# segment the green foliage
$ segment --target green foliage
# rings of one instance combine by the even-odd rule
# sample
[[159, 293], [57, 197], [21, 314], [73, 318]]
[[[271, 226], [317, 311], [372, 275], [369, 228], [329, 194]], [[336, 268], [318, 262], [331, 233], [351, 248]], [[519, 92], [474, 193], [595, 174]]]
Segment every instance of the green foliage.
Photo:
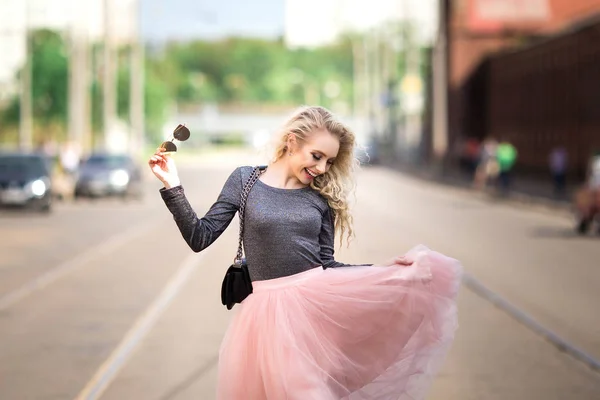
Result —
[[[335, 45], [314, 49], [287, 49], [281, 39], [271, 40], [248, 38], [228, 38], [217, 41], [196, 41], [168, 44], [158, 52], [147, 51], [145, 70], [145, 110], [147, 135], [159, 137], [162, 125], [168, 117], [168, 113], [174, 104], [184, 105], [206, 102], [219, 102], [289, 104], [299, 104], [318, 100], [327, 107], [335, 100], [352, 104], [353, 63], [352, 48], [350, 39], [344, 39]], [[49, 30], [41, 30], [32, 34], [32, 93], [36, 124], [49, 125], [62, 125], [65, 132], [68, 113], [68, 45], [60, 34]], [[90, 51], [92, 56], [90, 92], [92, 129], [99, 134], [102, 128], [102, 44], [95, 44]], [[125, 120], [129, 120], [129, 82], [130, 78], [128, 49], [123, 47], [120, 51], [118, 74], [118, 115]], [[17, 127], [19, 119], [19, 99], [16, 95], [0, 113], [1, 126]], [[340, 90], [329, 92], [323, 88], [332, 83]]]
[[[48, 124], [54, 122], [65, 123], [68, 111], [67, 99], [68, 85], [68, 60], [66, 54], [66, 45], [62, 37], [55, 32], [48, 30], [40, 30], [32, 33], [30, 38], [32, 58], [31, 63], [31, 76], [33, 113], [40, 122]], [[12, 125], [18, 124], [20, 111], [19, 96], [14, 96], [2, 114], [3, 124]], [[18, 71], [18, 80], [22, 75], [23, 71]]]
[[[164, 76], [174, 90], [175, 100], [180, 103], [189, 103], [205, 101], [223, 102], [296, 103], [306, 102], [307, 97], [307, 88], [313, 87], [320, 91], [328, 81], [336, 81], [342, 89], [337, 100], [351, 101], [353, 67], [352, 48], [349, 40], [343, 40], [336, 45], [315, 49], [287, 49], [281, 40], [270, 40], [247, 38], [229, 38], [217, 41], [195, 41], [187, 43], [170, 43], [154, 62], [164, 62], [168, 60], [172, 63], [171, 76]], [[329, 101], [323, 96], [324, 104]]]
[[47, 30], [42, 30], [34, 33], [31, 40], [33, 53], [32, 62], [32, 87], [33, 113], [42, 123], [47, 124], [53, 122], [65, 123], [68, 115], [67, 95], [68, 91], [68, 61], [66, 44], [61, 36], [55, 32]]
[[164, 123], [167, 119], [172, 97], [167, 83], [161, 80], [161, 76], [157, 72], [152, 64], [147, 62], [145, 76], [145, 100], [144, 98], [147, 133], [148, 137], [156, 142], [161, 140], [161, 129]]

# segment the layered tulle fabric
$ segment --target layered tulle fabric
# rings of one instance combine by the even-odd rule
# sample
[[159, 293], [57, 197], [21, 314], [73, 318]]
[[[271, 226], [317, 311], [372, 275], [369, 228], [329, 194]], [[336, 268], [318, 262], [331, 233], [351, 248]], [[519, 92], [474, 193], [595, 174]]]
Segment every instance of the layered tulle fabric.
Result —
[[409, 267], [352, 267], [328, 269], [316, 268], [296, 275], [265, 281], [254, 282], [254, 292], [240, 305], [224, 338], [220, 352], [218, 400], [308, 400], [360, 400], [423, 399], [452, 341], [457, 325], [456, 297], [459, 286], [462, 268], [458, 261], [420, 246], [408, 252], [405, 257], [415, 262]]

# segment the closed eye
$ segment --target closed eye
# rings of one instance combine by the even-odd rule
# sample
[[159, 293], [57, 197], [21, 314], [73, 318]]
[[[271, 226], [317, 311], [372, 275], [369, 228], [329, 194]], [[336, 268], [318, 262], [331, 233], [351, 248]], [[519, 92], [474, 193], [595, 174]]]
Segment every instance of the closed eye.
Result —
[[[322, 158], [322, 156], [313, 153], [312, 156], [315, 161], [320, 161]], [[333, 164], [335, 160], [333, 159], [331, 159], [327, 161], [328, 166], [329, 165], [333, 165]]]

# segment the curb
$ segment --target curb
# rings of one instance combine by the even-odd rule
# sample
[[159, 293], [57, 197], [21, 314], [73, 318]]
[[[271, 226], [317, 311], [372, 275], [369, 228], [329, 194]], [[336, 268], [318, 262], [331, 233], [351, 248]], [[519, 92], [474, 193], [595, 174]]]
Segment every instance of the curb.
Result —
[[509, 193], [508, 197], [493, 194], [489, 191], [482, 191], [474, 188], [465, 181], [459, 178], [450, 176], [437, 175], [432, 171], [415, 170], [409, 167], [381, 164], [382, 167], [398, 172], [422, 181], [426, 181], [439, 186], [450, 187], [456, 190], [476, 196], [482, 200], [520, 207], [526, 208], [547, 213], [558, 214], [568, 217], [573, 217], [573, 208], [571, 202], [564, 200], [555, 200], [545, 197], [525, 193], [515, 189]]

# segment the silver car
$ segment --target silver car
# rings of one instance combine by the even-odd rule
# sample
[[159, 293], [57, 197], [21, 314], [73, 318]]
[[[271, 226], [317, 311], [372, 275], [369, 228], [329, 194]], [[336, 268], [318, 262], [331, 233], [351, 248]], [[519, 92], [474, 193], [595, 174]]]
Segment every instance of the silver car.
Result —
[[100, 197], [117, 195], [123, 197], [140, 197], [142, 192], [141, 184], [142, 179], [141, 170], [136, 164], [132, 157], [126, 154], [94, 153], [82, 162], [78, 170], [75, 187], [75, 197], [85, 196], [94, 197]]

